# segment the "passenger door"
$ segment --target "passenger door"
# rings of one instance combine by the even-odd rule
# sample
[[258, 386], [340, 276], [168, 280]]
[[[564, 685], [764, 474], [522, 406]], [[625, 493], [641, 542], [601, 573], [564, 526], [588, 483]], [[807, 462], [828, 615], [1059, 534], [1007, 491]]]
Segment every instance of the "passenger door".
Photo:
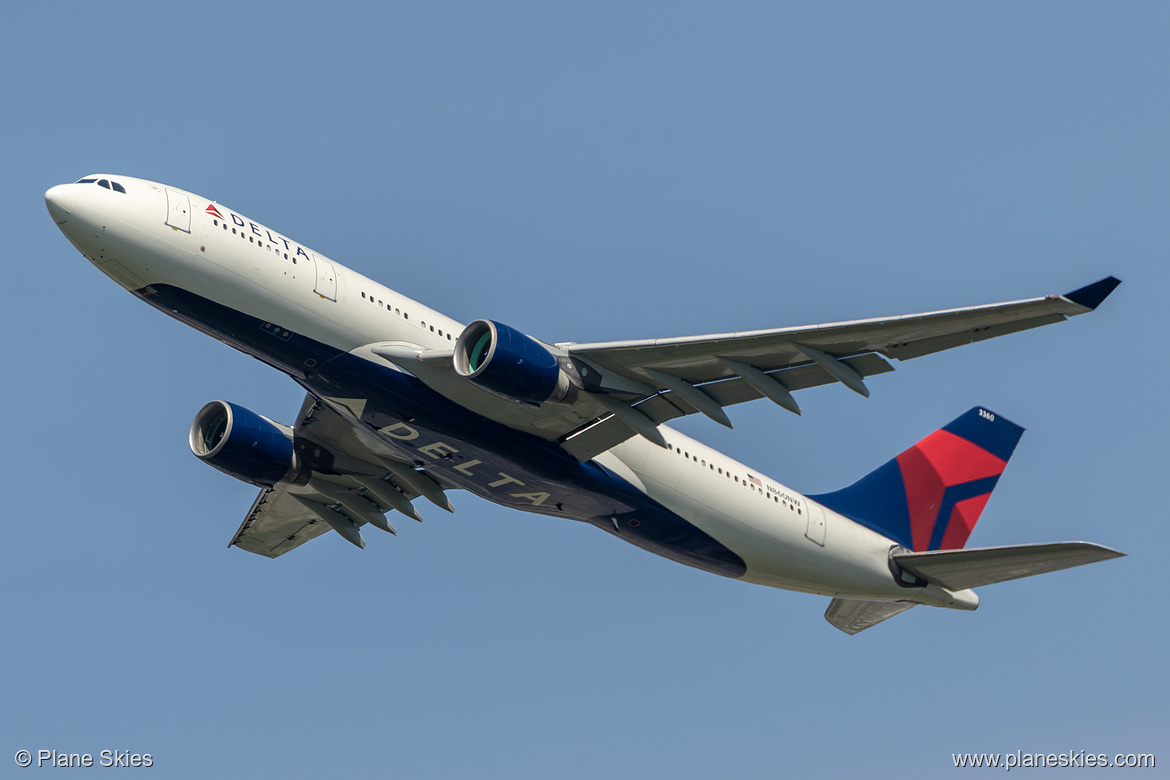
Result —
[[821, 506], [811, 501], [805, 501], [804, 503], [807, 519], [806, 538], [818, 545], [823, 547], [825, 545], [826, 527], [824, 512]]
[[314, 254], [313, 258], [316, 269], [316, 282], [314, 291], [321, 296], [332, 301], [336, 301], [336, 290], [337, 286], [335, 269], [332, 263]]
[[187, 233], [191, 233], [191, 212], [190, 199], [188, 195], [168, 188], [166, 192], [168, 207], [167, 218], [165, 224], [173, 228]]

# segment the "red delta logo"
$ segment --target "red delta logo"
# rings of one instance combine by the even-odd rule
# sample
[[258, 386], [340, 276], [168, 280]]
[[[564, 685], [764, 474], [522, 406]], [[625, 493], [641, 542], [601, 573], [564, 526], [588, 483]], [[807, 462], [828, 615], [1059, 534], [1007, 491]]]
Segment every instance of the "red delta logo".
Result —
[[968, 440], [940, 429], [897, 457], [904, 481], [914, 550], [960, 549], [964, 546], [1007, 463]]
[[224, 220], [224, 218], [214, 204], [209, 204], [205, 210], [205, 212], [221, 220]]

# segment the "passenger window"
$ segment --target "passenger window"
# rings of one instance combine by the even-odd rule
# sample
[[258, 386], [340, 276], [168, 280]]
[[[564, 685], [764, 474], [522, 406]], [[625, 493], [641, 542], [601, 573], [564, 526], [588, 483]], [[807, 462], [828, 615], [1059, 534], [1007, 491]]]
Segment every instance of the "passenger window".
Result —
[[110, 189], [110, 185], [107, 179], [102, 179], [98, 181], [98, 185], [106, 189]]

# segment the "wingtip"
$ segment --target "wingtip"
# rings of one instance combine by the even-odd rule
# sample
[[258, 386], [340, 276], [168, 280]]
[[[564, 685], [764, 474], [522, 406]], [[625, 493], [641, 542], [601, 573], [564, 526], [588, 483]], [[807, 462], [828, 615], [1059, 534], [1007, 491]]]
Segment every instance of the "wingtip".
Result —
[[1098, 281], [1065, 294], [1063, 297], [1079, 305], [1091, 310], [1095, 310], [1114, 290], [1122, 282], [1114, 276], [1108, 276]]
[[1102, 556], [1100, 560], [1108, 560], [1123, 557], [1127, 557], [1127, 553], [1108, 546], [1089, 542], [1079, 542], [1081, 544], [1094, 549]]

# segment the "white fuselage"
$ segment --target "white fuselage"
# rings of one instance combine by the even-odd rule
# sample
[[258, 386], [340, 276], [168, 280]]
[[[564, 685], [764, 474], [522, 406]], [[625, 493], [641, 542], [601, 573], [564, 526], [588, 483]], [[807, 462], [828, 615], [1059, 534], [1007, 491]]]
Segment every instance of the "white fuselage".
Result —
[[[282, 327], [385, 367], [385, 361], [369, 353], [366, 345], [389, 342], [418, 346], [426, 350], [450, 350], [464, 325], [201, 196], [160, 184], [122, 176], [92, 177], [122, 183], [126, 192], [117, 192], [94, 183], [61, 185], [45, 194], [52, 214], [67, 237], [97, 267], [121, 285], [148, 299], [153, 285], [170, 285], [263, 321], [279, 339]], [[669, 447], [663, 449], [636, 435], [594, 460], [738, 555], [747, 567], [741, 579], [763, 585], [853, 599], [904, 600], [955, 607], [951, 594], [939, 587], [907, 588], [896, 584], [887, 557], [895, 542], [820, 505], [797, 492], [666, 426], [659, 428]], [[253, 355], [295, 375], [289, 368], [267, 355]], [[193, 325], [188, 312], [172, 309], [169, 313]], [[616, 522], [609, 532], [623, 535]], [[491, 500], [490, 489], [478, 493]]]

